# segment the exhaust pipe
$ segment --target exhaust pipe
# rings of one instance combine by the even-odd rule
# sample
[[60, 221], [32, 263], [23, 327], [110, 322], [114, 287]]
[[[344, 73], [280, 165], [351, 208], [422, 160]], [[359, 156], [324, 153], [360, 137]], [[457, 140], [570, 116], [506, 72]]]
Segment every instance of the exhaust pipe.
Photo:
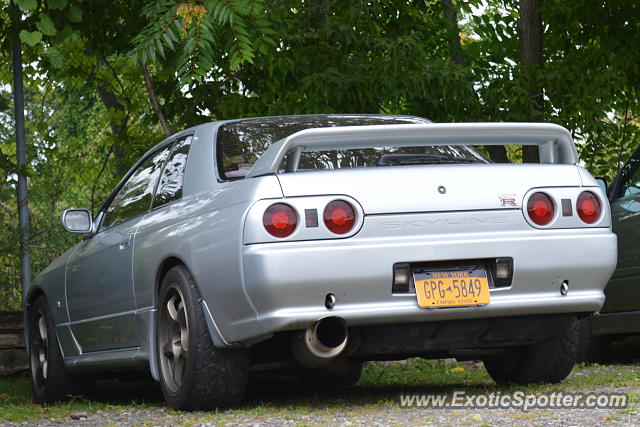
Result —
[[295, 359], [303, 366], [311, 368], [320, 367], [328, 364], [331, 360], [340, 355], [347, 345], [348, 333], [346, 325], [343, 319], [336, 317], [327, 317], [320, 320], [313, 326], [295, 335], [292, 341], [292, 352]]

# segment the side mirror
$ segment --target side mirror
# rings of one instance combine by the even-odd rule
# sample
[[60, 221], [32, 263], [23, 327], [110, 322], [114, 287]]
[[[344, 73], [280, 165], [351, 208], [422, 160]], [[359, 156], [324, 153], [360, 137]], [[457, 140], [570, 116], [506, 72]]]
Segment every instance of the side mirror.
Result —
[[61, 219], [62, 227], [68, 232], [83, 235], [90, 235], [93, 231], [93, 223], [90, 211], [86, 209], [67, 209], [62, 214], [60, 218]]
[[608, 185], [605, 179], [603, 178], [595, 178], [595, 179], [603, 193], [608, 196]]

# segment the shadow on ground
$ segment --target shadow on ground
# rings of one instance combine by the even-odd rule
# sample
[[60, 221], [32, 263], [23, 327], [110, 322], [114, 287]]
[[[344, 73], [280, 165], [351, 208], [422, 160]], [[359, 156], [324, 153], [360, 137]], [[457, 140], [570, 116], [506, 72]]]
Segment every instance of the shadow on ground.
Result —
[[633, 336], [629, 336], [622, 340], [613, 342], [610, 349], [607, 360], [608, 363], [623, 364], [640, 363], [640, 335]]
[[[406, 365], [407, 371], [414, 371], [406, 378], [389, 372], [403, 372], [399, 365], [385, 367], [372, 365], [360, 385], [339, 389], [325, 390], [303, 384], [295, 378], [276, 375], [253, 375], [248, 385], [246, 396], [240, 409], [260, 406], [313, 406], [321, 399], [324, 406], [345, 406], [345, 404], [358, 406], [397, 399], [400, 393], [452, 393], [457, 390], [464, 390], [468, 393], [478, 393], [509, 389], [509, 387], [497, 386], [485, 375], [481, 364], [466, 364], [468, 374], [450, 378], [442, 377], [435, 379], [426, 371], [422, 371], [414, 364]], [[152, 407], [165, 405], [159, 384], [149, 379], [139, 380], [127, 381], [104, 380], [98, 381], [95, 392], [90, 396], [90, 400], [115, 405], [125, 405], [134, 402]], [[640, 335], [612, 344], [608, 363], [619, 364], [640, 364]], [[441, 362], [423, 362], [427, 365]]]
[[[373, 403], [383, 400], [396, 399], [399, 393], [419, 393], [430, 392], [445, 393], [463, 389], [469, 392], [482, 392], [494, 388], [494, 384], [472, 383], [465, 381], [460, 381], [443, 384], [422, 384], [410, 385], [402, 384], [380, 385], [358, 385], [336, 389], [327, 389], [315, 388], [302, 384], [295, 378], [272, 375], [259, 375], [250, 380], [242, 407], [250, 407], [256, 405], [268, 405], [272, 406], [289, 405], [312, 405], [321, 397], [325, 406], [333, 401], [340, 402], [343, 406], [346, 399], [353, 405]], [[164, 406], [164, 401], [159, 384], [151, 380], [134, 382], [126, 381], [98, 381], [95, 392], [90, 395], [89, 400], [117, 405], [134, 402], [143, 404]]]

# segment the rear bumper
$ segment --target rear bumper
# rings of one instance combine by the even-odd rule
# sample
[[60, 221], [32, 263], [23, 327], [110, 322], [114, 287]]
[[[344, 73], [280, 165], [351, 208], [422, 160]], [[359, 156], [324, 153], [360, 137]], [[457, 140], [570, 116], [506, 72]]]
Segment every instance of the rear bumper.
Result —
[[367, 326], [351, 328], [349, 332], [350, 342], [349, 355], [354, 358], [365, 360], [387, 360], [416, 356], [428, 358], [438, 358], [455, 357], [459, 359], [476, 358], [484, 354], [492, 354], [511, 347], [531, 346], [563, 333], [575, 323], [576, 317], [571, 314], [548, 314], [535, 316], [525, 316], [433, 322]]
[[[471, 232], [472, 223], [462, 224], [455, 228], [456, 232], [436, 233], [410, 229], [387, 230], [384, 225], [385, 217], [368, 217], [359, 234], [349, 239], [258, 244], [243, 246], [244, 293], [255, 309], [256, 317], [242, 319], [225, 326], [223, 333], [226, 341], [250, 343], [280, 331], [304, 329], [325, 316], [339, 316], [350, 326], [358, 326], [568, 313], [587, 313], [599, 310], [604, 302], [603, 290], [616, 265], [616, 236], [607, 228], [518, 231], [523, 222], [521, 212], [500, 213], [502, 220], [493, 222], [482, 232]], [[461, 260], [510, 256], [514, 261], [513, 281], [509, 288], [491, 289], [491, 304], [484, 306], [426, 310], [418, 307], [415, 294], [391, 294], [393, 263]], [[330, 293], [336, 296], [335, 308], [329, 310], [324, 306], [325, 296]], [[566, 296], [560, 295], [560, 283], [569, 280], [569, 291]]]

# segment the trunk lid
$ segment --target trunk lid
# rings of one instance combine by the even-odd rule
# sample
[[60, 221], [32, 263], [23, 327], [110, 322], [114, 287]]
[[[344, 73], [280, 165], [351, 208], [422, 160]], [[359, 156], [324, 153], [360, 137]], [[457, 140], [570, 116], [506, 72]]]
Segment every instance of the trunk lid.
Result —
[[347, 195], [356, 199], [361, 205], [365, 214], [380, 214], [507, 209], [521, 208], [524, 196], [531, 188], [582, 186], [582, 181], [577, 167], [572, 165], [544, 164], [476, 164], [446, 165], [431, 165], [363, 168], [314, 171], [302, 171], [277, 175], [285, 197], [293, 197], [313, 195]]

